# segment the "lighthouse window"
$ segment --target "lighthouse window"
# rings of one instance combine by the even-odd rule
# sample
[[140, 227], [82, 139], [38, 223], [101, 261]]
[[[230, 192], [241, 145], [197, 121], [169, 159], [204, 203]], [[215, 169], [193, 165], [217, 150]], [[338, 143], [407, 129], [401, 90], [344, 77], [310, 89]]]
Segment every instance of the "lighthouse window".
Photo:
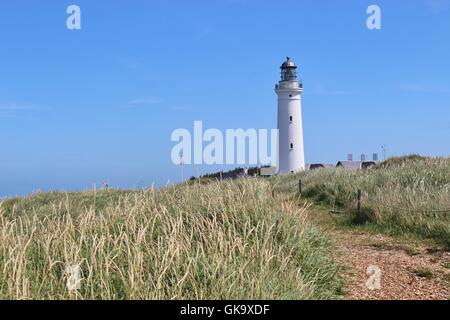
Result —
[[293, 121], [293, 116], [291, 114], [290, 119], [291, 124]]
[[290, 145], [290, 149], [294, 149], [294, 144], [292, 142]]

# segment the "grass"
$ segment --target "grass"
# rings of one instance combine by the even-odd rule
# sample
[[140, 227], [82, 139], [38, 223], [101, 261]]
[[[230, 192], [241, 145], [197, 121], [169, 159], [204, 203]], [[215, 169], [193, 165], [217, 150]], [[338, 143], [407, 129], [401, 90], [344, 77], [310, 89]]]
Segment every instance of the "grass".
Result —
[[[312, 171], [265, 180], [252, 178], [235, 181], [192, 181], [184, 185], [157, 190], [127, 191], [112, 190], [75, 193], [37, 193], [25, 198], [8, 199], [0, 202], [0, 299], [333, 299], [340, 296], [343, 286], [340, 266], [335, 263], [333, 249], [328, 240], [314, 225], [335, 225], [329, 215], [314, 216], [314, 210], [336, 211], [339, 227], [358, 228], [363, 231], [378, 232], [431, 241], [448, 249], [450, 243], [450, 189], [450, 159], [411, 157], [391, 159], [372, 169], [357, 171], [330, 169]], [[67, 266], [79, 266], [83, 274], [79, 291], [70, 292], [66, 284], [69, 276], [66, 271]], [[361, 211], [356, 210], [356, 190], [363, 190]], [[306, 200], [315, 204], [308, 216], [306, 212]], [[301, 178], [303, 188], [302, 197], [298, 193], [298, 182]], [[426, 270], [416, 270], [419, 276], [430, 277]], [[272, 197], [272, 190], [281, 197]]]
[[[278, 200], [271, 197], [271, 187], [269, 181], [251, 178], [238, 181], [212, 182], [206, 185], [193, 183], [159, 190], [127, 191], [109, 191], [74, 193], [38, 193], [25, 198], [10, 199], [0, 203], [0, 299], [332, 299], [337, 297], [342, 289], [339, 266], [334, 262], [332, 250], [328, 241], [308, 220], [304, 208], [285, 204], [281, 207]], [[68, 266], [79, 266], [82, 272], [81, 287], [76, 293], [69, 291], [66, 284], [69, 276], [65, 271]]]
[[416, 249], [412, 247], [405, 247], [403, 248], [406, 253], [411, 256], [415, 256], [421, 254], [419, 253], [421, 252]]
[[[416, 237], [420, 239], [430, 239], [446, 248], [450, 248], [450, 158], [424, 158], [416, 156], [409, 156], [402, 158], [393, 158], [372, 169], [365, 170], [349, 171], [342, 169], [326, 169], [304, 172], [288, 177], [274, 177], [272, 182], [279, 191], [295, 193], [298, 188], [298, 180], [302, 180], [303, 188], [302, 197], [311, 200], [316, 204], [326, 207], [330, 210], [340, 212], [346, 223], [352, 226], [360, 226], [393, 235], [400, 235], [408, 237]], [[356, 210], [357, 190], [363, 190], [361, 211]]]
[[418, 276], [422, 278], [428, 279], [432, 279], [434, 276], [432, 271], [428, 269], [419, 269], [421, 270], [416, 270], [415, 273]]

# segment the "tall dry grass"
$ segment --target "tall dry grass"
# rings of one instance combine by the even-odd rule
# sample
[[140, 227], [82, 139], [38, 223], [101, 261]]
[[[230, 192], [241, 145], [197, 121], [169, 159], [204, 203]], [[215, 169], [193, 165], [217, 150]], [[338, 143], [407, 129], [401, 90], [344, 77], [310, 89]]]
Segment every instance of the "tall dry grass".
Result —
[[[392, 159], [378, 167], [367, 170], [349, 171], [342, 169], [329, 169], [305, 172], [295, 176], [274, 179], [287, 192], [287, 187], [302, 179], [304, 191], [303, 196], [332, 208], [344, 210], [352, 223], [372, 223], [380, 227], [386, 232], [399, 233], [433, 239], [450, 248], [450, 158], [431, 158], [407, 157]], [[361, 213], [355, 210], [358, 190], [362, 190], [363, 194]]]
[[[0, 206], [0, 299], [326, 299], [336, 297], [341, 287], [339, 268], [332, 260], [327, 240], [315, 229], [309, 225], [304, 211], [287, 203], [282, 206], [271, 197], [269, 182], [254, 179], [235, 182], [214, 182], [207, 185], [196, 184], [162, 189], [131, 192], [109, 191], [69, 194], [53, 193], [41, 193], [25, 198], [5, 201]], [[79, 266], [83, 273], [79, 290], [69, 291], [67, 285], [69, 275], [66, 271], [68, 266]]]

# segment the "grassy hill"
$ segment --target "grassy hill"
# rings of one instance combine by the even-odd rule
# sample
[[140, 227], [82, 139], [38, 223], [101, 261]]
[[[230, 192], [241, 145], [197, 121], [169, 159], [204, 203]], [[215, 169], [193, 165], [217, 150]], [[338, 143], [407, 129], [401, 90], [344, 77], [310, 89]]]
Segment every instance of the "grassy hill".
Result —
[[[6, 200], [0, 203], [0, 299], [304, 299], [337, 299], [343, 291], [342, 268], [337, 262], [332, 243], [308, 217], [308, 206], [313, 204], [340, 214], [339, 219], [348, 226], [363, 226], [379, 232], [418, 239], [430, 239], [447, 250], [450, 246], [450, 160], [407, 157], [392, 159], [372, 169], [360, 171], [346, 171], [342, 169], [326, 169], [267, 179], [252, 178], [229, 181], [202, 180], [160, 190], [126, 191], [109, 190], [78, 193], [38, 193], [28, 197]], [[67, 266], [80, 266], [82, 273], [80, 289], [71, 293], [67, 287]], [[361, 210], [356, 210], [356, 197], [358, 189], [363, 193]], [[301, 178], [303, 187], [302, 194], [298, 193], [298, 182]]]
[[[276, 177], [273, 182], [280, 191], [293, 194], [298, 188], [294, 186], [301, 180], [303, 185], [302, 198], [322, 205], [329, 209], [341, 214], [346, 222], [351, 225], [364, 225], [385, 233], [394, 234], [423, 239], [431, 239], [440, 245], [450, 248], [450, 158], [424, 158], [417, 156], [408, 156], [390, 159], [378, 166], [367, 170], [349, 171], [342, 169], [330, 169], [304, 172], [293, 176], [283, 177]], [[362, 191], [361, 211], [357, 211], [357, 196], [358, 190]]]
[[[328, 299], [337, 297], [343, 284], [338, 275], [340, 268], [332, 258], [329, 242], [315, 227], [308, 223], [304, 208], [283, 204], [272, 198], [270, 182], [257, 179], [245, 179], [237, 181], [213, 182], [205, 185], [196, 183], [158, 190], [132, 191], [110, 191], [75, 193], [40, 193], [27, 197], [4, 201], [0, 206], [0, 299], [265, 299]], [[78, 292], [68, 292], [66, 268], [75, 265], [81, 267], [83, 279]]]

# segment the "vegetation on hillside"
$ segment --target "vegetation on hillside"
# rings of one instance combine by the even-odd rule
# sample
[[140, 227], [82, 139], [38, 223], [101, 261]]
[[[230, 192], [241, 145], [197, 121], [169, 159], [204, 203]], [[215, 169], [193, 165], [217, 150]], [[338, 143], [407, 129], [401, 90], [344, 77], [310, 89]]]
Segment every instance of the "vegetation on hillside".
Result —
[[[295, 192], [297, 181], [301, 179], [303, 184], [302, 197], [307, 198], [345, 215], [347, 221], [353, 224], [370, 224], [385, 232], [393, 234], [399, 234], [431, 239], [450, 249], [450, 158], [424, 158], [417, 156], [409, 156], [390, 159], [376, 167], [365, 170], [349, 171], [342, 169], [324, 169], [305, 172], [288, 177], [280, 177], [274, 178], [274, 182], [280, 190]], [[357, 210], [357, 191], [362, 190], [362, 206], [360, 211]]]
[[[39, 193], [26, 198], [7, 200], [0, 204], [0, 299], [266, 299], [334, 299], [341, 290], [340, 269], [332, 258], [327, 239], [307, 221], [305, 210], [285, 203], [281, 206], [271, 195], [269, 182], [253, 178], [236, 181], [211, 182], [207, 185], [191, 184], [158, 190], [132, 191], [110, 191], [75, 193]], [[79, 291], [69, 291], [67, 285], [69, 266], [79, 266], [83, 273]]]
[[[308, 221], [304, 198], [339, 213], [347, 223], [372, 226], [383, 232], [428, 239], [450, 248], [450, 159], [411, 157], [391, 159], [376, 167], [366, 170], [323, 169], [269, 179], [245, 178], [234, 181], [191, 181], [183, 185], [156, 190], [130, 191], [107, 190], [78, 193], [38, 193], [25, 198], [8, 199], [0, 203], [0, 299], [304, 299], [330, 299], [338, 297], [342, 290], [341, 269], [336, 263], [327, 239]], [[82, 277], [79, 290], [70, 292], [67, 285], [69, 266], [79, 266]], [[363, 191], [361, 211], [356, 209], [357, 190]], [[298, 182], [302, 179], [302, 197], [298, 193]], [[286, 194], [291, 196], [291, 201], [283, 200]], [[292, 200], [298, 200], [297, 205], [292, 205]]]

